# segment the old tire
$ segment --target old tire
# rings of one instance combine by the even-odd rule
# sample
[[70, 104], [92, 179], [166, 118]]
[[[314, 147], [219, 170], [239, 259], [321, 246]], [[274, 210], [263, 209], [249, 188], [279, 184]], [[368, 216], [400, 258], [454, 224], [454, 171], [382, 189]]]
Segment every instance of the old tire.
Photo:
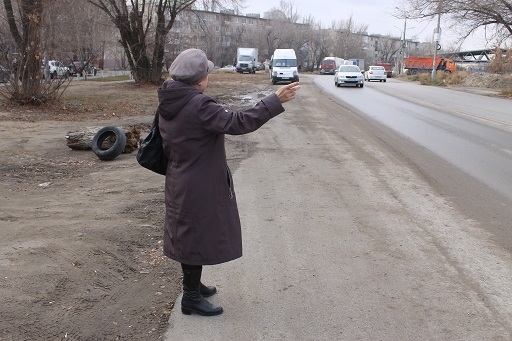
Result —
[[[100, 129], [95, 135], [92, 142], [92, 149], [96, 156], [101, 160], [106, 161], [114, 159], [122, 153], [126, 145], [126, 136], [124, 132], [121, 128], [113, 126], [107, 126]], [[103, 145], [107, 139], [111, 140], [114, 139], [113, 143], [107, 147]]]

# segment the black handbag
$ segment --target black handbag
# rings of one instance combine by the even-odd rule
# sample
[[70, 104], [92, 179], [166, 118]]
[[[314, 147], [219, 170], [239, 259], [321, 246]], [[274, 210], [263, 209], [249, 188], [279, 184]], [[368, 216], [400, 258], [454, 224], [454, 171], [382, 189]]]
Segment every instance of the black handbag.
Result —
[[166, 174], [168, 159], [164, 152], [162, 142], [162, 138], [159, 131], [158, 121], [159, 117], [158, 111], [156, 111], [155, 116], [151, 130], [147, 136], [141, 141], [139, 149], [136, 158], [138, 162], [141, 166], [159, 174], [164, 175]]

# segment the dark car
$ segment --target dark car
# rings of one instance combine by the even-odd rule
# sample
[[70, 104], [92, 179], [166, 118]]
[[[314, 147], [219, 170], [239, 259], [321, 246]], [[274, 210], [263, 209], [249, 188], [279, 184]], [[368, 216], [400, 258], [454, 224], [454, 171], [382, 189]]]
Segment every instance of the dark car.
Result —
[[0, 81], [1, 83], [5, 83], [9, 81], [10, 77], [10, 70], [5, 67], [1, 65], [0, 66]]
[[69, 71], [70, 76], [74, 76], [79, 75], [80, 77], [83, 76], [84, 70], [85, 68], [85, 72], [89, 75], [94, 75], [94, 77], [97, 73], [97, 69], [89, 62], [85, 61], [73, 61], [72, 63], [68, 65]]
[[261, 63], [262, 62], [257, 62], [256, 65], [256, 70], [261, 71], [261, 70], [265, 70], [265, 64]]

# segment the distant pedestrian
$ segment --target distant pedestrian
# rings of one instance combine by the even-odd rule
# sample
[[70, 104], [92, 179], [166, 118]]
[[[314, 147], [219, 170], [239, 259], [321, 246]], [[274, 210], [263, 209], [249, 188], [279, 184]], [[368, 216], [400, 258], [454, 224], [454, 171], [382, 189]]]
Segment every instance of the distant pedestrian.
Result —
[[12, 74], [16, 76], [17, 76], [18, 72], [19, 64], [18, 59], [15, 57], [12, 62]]
[[208, 75], [215, 67], [202, 50], [188, 49], [179, 54], [169, 68], [170, 78], [158, 90], [159, 125], [165, 152], [169, 160], [165, 182], [165, 201], [166, 209], [164, 239], [164, 254], [172, 259], [181, 263], [183, 274], [183, 297], [181, 303], [181, 309], [184, 314], [196, 313], [207, 316], [217, 315], [223, 312], [222, 307], [210, 303], [205, 298], [217, 293], [215, 287], [202, 285], [201, 278], [203, 265], [213, 265], [230, 261], [242, 256], [241, 228], [232, 175], [227, 163], [225, 148], [225, 134], [234, 135], [246, 134], [255, 131], [272, 118], [285, 111], [282, 104], [293, 99], [300, 86], [297, 82], [281, 87], [275, 92], [265, 97], [252, 108], [241, 112], [231, 111], [223, 107], [210, 97], [203, 93], [208, 86]]

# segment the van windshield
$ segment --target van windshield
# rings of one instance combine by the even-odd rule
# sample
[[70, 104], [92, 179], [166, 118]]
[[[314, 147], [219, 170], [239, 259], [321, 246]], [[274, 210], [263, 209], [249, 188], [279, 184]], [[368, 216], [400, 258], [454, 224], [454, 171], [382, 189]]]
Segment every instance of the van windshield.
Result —
[[252, 61], [252, 57], [247, 55], [241, 55], [240, 57], [239, 55], [239, 60], [242, 61]]
[[278, 67], [296, 67], [297, 65], [297, 60], [295, 59], [274, 59], [272, 65]]

